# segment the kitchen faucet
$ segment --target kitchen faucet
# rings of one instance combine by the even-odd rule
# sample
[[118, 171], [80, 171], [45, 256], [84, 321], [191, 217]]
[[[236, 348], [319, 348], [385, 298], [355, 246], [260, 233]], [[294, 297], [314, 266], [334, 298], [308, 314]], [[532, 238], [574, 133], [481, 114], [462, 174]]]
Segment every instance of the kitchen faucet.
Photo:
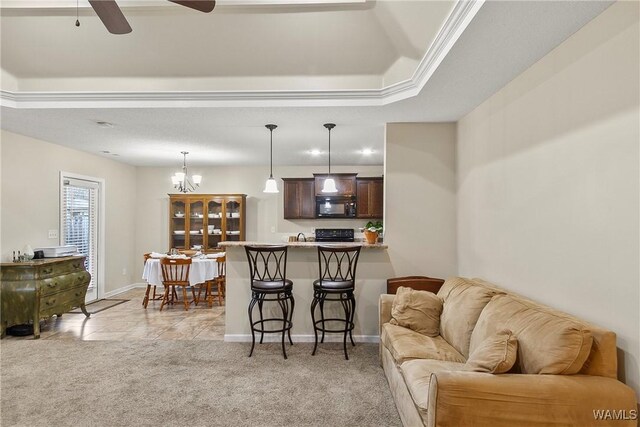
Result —
[[306, 237], [303, 232], [302, 234], [300, 231], [297, 236], [296, 239], [297, 242], [300, 242], [300, 236], [302, 235], [302, 237], [304, 240], [305, 243], [307, 241]]

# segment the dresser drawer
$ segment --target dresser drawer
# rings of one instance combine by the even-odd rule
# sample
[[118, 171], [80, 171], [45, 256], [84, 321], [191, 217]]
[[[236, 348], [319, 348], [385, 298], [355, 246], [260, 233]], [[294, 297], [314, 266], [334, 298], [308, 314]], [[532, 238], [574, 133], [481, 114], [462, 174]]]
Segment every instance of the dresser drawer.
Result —
[[68, 274], [85, 271], [84, 261], [85, 257], [75, 257], [73, 258], [65, 259], [64, 261], [57, 263], [42, 265], [37, 268], [35, 274], [37, 279], [45, 279]]
[[42, 280], [39, 283], [41, 296], [46, 296], [58, 293], [76, 287], [81, 286], [90, 281], [90, 275], [85, 271], [75, 273], [67, 274]]
[[40, 312], [43, 313], [53, 313], [52, 314], [64, 312], [69, 310], [73, 307], [78, 307], [82, 302], [83, 304], [87, 288], [83, 285], [75, 288], [65, 290], [51, 295], [41, 296], [40, 303]]

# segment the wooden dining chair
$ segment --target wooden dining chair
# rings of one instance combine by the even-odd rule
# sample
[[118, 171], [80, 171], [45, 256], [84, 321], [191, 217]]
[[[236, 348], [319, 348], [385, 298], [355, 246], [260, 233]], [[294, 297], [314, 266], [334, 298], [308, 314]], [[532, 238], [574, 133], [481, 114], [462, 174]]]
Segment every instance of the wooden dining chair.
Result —
[[[226, 256], [217, 258], [217, 262], [218, 276], [214, 279], [213, 284], [217, 290], [217, 295], [219, 305], [222, 306], [224, 301], [226, 297]], [[210, 295], [210, 306], [214, 305], [213, 304], [213, 295]]]
[[[205, 291], [205, 295], [204, 297], [207, 302], [209, 307], [213, 307], [214, 298], [217, 297], [219, 305], [222, 306], [225, 298], [226, 284], [226, 257], [219, 257], [221, 258], [216, 258], [218, 275], [214, 279], [207, 281], [204, 285]], [[200, 299], [200, 293], [203, 287], [201, 287], [198, 293], [197, 300], [198, 302]], [[214, 288], [216, 289], [216, 293], [214, 293]]]
[[[162, 293], [156, 293], [156, 285], [147, 282], [147, 285], [145, 295], [142, 304], [145, 309], [147, 308], [149, 300], [162, 300]], [[143, 265], [146, 264], [147, 260], [151, 258], [151, 253], [143, 253], [144, 261]], [[151, 290], [153, 290], [152, 296], [150, 299]]]
[[[184, 259], [178, 259], [164, 258], [160, 261], [163, 279], [164, 293], [160, 309], [161, 312], [165, 304], [169, 303], [170, 294], [175, 287], [181, 287], [185, 311], [188, 311], [190, 302], [188, 298], [186, 289], [191, 286], [189, 280], [189, 274], [192, 261], [190, 258]], [[192, 287], [193, 298], [195, 303], [195, 293]]]

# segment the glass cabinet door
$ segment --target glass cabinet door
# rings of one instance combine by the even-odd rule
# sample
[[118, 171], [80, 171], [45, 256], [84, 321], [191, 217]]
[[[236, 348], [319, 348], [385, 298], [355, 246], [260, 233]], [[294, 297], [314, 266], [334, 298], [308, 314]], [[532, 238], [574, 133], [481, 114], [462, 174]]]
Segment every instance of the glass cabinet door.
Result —
[[190, 249], [202, 249], [205, 231], [204, 206], [204, 202], [201, 200], [193, 200], [189, 202], [189, 228], [188, 232], [189, 234], [188, 239]]
[[187, 218], [186, 207], [184, 201], [172, 201], [170, 207], [170, 248], [185, 249], [186, 247], [186, 226]]
[[241, 199], [230, 198], [226, 199], [225, 210], [226, 217], [225, 220], [225, 232], [226, 240], [233, 241], [239, 241], [241, 232]]
[[206, 232], [207, 236], [206, 250], [210, 250], [217, 249], [217, 245], [222, 239], [222, 233], [223, 215], [224, 217], [223, 209], [224, 199], [214, 199], [207, 202], [207, 228]]

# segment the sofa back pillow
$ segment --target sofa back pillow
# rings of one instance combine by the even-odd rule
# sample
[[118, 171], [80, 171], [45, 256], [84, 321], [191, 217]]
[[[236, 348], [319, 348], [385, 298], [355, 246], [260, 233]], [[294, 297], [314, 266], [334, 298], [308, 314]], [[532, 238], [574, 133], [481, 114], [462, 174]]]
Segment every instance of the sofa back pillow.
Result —
[[399, 287], [393, 302], [392, 307], [390, 323], [407, 328], [424, 335], [435, 337], [439, 335], [439, 330], [440, 318], [443, 306], [442, 300], [438, 296], [431, 292], [415, 290], [407, 287]]
[[586, 361], [592, 346], [591, 332], [584, 324], [556, 314], [545, 307], [517, 297], [503, 294], [495, 296], [486, 306], [479, 318], [471, 338], [470, 351], [475, 351], [485, 339], [500, 330], [509, 329], [518, 337], [518, 356], [513, 371], [528, 374], [577, 374]]
[[497, 333], [488, 337], [471, 352], [468, 359], [465, 364], [465, 369], [470, 371], [496, 374], [500, 374], [508, 372], [516, 362], [518, 342], [514, 334], [509, 330], [505, 330], [497, 331]]
[[498, 291], [476, 284], [467, 278], [455, 277], [446, 280], [438, 293], [443, 300], [443, 309], [440, 321], [440, 335], [467, 359], [469, 355], [469, 347], [471, 335], [481, 311]]

